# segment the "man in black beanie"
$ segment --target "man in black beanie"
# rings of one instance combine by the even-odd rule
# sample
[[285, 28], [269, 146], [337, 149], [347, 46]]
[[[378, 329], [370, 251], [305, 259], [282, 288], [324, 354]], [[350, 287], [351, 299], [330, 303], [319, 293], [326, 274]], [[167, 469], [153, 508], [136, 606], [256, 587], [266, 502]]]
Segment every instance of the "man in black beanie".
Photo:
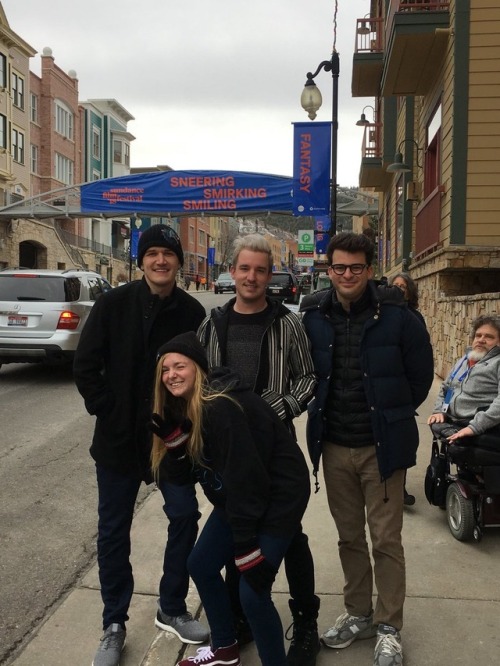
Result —
[[[103, 605], [103, 635], [92, 666], [118, 666], [125, 641], [128, 610], [133, 591], [133, 577], [130, 562], [130, 531], [137, 495], [142, 482], [151, 483], [150, 460], [151, 435], [148, 429], [156, 355], [159, 348], [171, 338], [188, 331], [196, 331], [206, 312], [198, 301], [176, 286], [176, 275], [183, 262], [183, 252], [179, 237], [169, 225], [157, 224], [143, 232], [138, 243], [138, 265], [144, 273], [143, 278], [114, 289], [102, 295], [95, 304], [82, 332], [74, 363], [74, 377], [88, 412], [97, 417], [90, 453], [96, 464], [98, 495], [98, 563]], [[194, 486], [173, 486], [161, 480], [158, 485], [164, 499], [164, 511], [169, 521], [162, 576], [160, 583], [156, 626], [174, 634], [184, 643], [201, 643], [208, 639], [208, 628], [192, 618], [186, 607], [189, 580], [186, 563], [197, 536], [199, 514]]]

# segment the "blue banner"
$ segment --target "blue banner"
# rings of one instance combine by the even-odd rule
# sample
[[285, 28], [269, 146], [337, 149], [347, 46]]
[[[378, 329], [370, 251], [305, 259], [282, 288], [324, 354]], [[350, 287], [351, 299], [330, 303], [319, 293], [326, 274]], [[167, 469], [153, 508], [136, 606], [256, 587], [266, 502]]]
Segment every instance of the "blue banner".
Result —
[[140, 231], [137, 229], [132, 229], [131, 231], [130, 244], [131, 242], [130, 252], [130, 256], [133, 260], [137, 259], [138, 249], [138, 244], [140, 236]]
[[81, 211], [86, 214], [131, 214], [136, 213], [157, 215], [170, 213], [196, 215], [203, 213], [227, 213], [268, 211], [291, 212], [292, 206], [292, 179], [288, 177], [246, 172], [204, 171], [162, 171], [98, 180], [81, 186]]
[[330, 240], [330, 237], [328, 233], [318, 232], [315, 235], [315, 250], [316, 254], [326, 254], [328, 245]]
[[214, 266], [215, 262], [215, 247], [210, 247], [209, 246], [207, 255], [208, 265], [210, 266]]
[[331, 149], [331, 122], [303, 122], [294, 124], [294, 157], [293, 180], [293, 214], [300, 216], [328, 215], [330, 207], [330, 171]]
[[331, 221], [330, 217], [326, 216], [316, 216], [314, 222], [314, 227], [315, 231], [320, 232], [329, 232], [331, 229]]

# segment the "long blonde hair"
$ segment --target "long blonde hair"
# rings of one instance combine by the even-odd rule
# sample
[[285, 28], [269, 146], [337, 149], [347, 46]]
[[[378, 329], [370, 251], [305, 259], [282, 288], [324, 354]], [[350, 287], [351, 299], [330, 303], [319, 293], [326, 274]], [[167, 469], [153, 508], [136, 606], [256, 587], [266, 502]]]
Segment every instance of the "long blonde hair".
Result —
[[[224, 397], [238, 404], [233, 398], [223, 391], [215, 391], [210, 388], [207, 382], [207, 376], [195, 361], [189, 359], [195, 366], [195, 377], [192, 396], [187, 400], [173, 396], [164, 385], [162, 381], [162, 370], [164, 358], [168, 354], [164, 354], [158, 361], [156, 367], [154, 389], [153, 412], [164, 418], [166, 411], [171, 413], [172, 417], [180, 421], [185, 418], [189, 419], [193, 425], [187, 445], [187, 454], [194, 463], [202, 464], [202, 452], [203, 448], [202, 425], [203, 407], [208, 403], [220, 397]], [[154, 433], [151, 454], [151, 465], [154, 478], [158, 480], [161, 463], [166, 453], [166, 448], [162, 439]]]

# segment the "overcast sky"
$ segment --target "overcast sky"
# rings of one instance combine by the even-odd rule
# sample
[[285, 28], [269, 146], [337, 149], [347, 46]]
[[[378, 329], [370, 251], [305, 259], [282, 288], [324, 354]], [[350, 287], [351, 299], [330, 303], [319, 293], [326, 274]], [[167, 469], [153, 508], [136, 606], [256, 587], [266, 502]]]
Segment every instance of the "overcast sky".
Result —
[[[177, 170], [216, 169], [259, 172], [291, 176], [293, 167], [293, 122], [309, 120], [299, 103], [308, 70], [314, 72], [321, 61], [330, 59], [334, 40], [340, 56], [338, 155], [338, 185], [358, 185], [363, 129], [355, 126], [364, 105], [373, 104], [373, 98], [351, 98], [351, 76], [355, 34], [355, 20], [369, 13], [370, 0], [271, 0], [87, 0], [81, 4], [60, 0], [1, 0], [10, 27], [40, 53], [46, 45], [52, 49], [56, 64], [65, 71], [77, 70], [80, 99], [114, 98], [136, 118], [127, 127], [136, 138], [131, 147], [131, 166], [153, 166], [164, 163]], [[321, 71], [315, 79], [324, 99], [316, 120], [331, 121], [332, 74]], [[39, 75], [41, 58], [37, 55], [31, 60], [31, 69]], [[337, 26], [334, 30], [334, 17], [337, 4]]]

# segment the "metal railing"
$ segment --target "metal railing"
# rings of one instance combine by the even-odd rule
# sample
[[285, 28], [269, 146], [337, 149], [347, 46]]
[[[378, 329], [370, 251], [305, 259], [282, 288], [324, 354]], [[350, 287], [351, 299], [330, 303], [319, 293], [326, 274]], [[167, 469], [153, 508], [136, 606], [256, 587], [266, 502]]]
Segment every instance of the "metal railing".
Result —
[[92, 251], [92, 252], [117, 259], [123, 261], [128, 262], [129, 258], [129, 254], [126, 250], [119, 248], [114, 248], [90, 239], [77, 235], [71, 233], [58, 227], [58, 232], [64, 241], [70, 246]]

